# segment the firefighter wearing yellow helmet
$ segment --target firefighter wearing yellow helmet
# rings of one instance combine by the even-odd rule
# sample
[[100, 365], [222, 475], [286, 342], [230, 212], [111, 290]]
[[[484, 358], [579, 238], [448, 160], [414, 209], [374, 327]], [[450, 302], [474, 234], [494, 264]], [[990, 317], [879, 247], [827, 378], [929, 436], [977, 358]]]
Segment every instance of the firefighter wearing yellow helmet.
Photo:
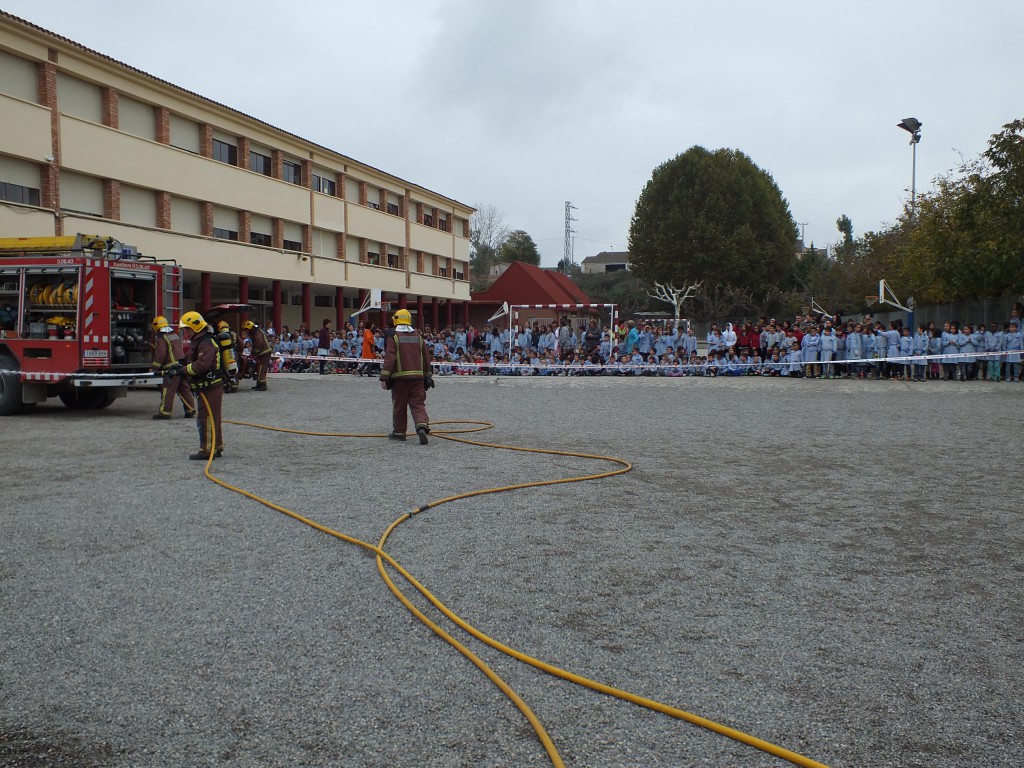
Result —
[[200, 450], [188, 457], [193, 460], [207, 460], [212, 452], [215, 458], [221, 456], [223, 449], [223, 438], [221, 417], [225, 378], [221, 366], [221, 356], [212, 329], [200, 313], [192, 311], [183, 314], [179, 327], [193, 334], [186, 364], [177, 366], [178, 370], [188, 381], [197, 398], [198, 412], [197, 424], [200, 437]]
[[160, 407], [158, 413], [153, 416], [154, 420], [172, 419], [175, 396], [180, 396], [186, 418], [194, 418], [197, 412], [195, 401], [188, 383], [183, 376], [176, 372], [181, 368], [180, 362], [184, 357], [182, 341], [165, 316], [156, 316], [152, 322], [152, 326], [155, 333], [153, 348], [152, 371], [162, 374]]
[[383, 389], [391, 390], [393, 431], [388, 435], [389, 439], [402, 441], [406, 439], [408, 412], [411, 412], [420, 444], [428, 445], [429, 419], [425, 406], [426, 390], [434, 386], [431, 364], [432, 360], [429, 350], [422, 337], [412, 326], [412, 316], [407, 309], [397, 309], [392, 318], [395, 333], [388, 335], [379, 378]]
[[248, 320], [243, 323], [242, 328], [248, 335], [252, 346], [252, 353], [256, 366], [255, 376], [257, 383], [252, 389], [256, 391], [267, 391], [267, 374], [272, 353], [272, 348], [263, 330], [254, 321]]

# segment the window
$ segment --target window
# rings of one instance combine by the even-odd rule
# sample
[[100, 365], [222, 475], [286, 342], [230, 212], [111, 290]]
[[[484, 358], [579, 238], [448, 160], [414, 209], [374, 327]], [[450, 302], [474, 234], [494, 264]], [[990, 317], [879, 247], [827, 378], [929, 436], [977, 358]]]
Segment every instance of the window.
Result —
[[394, 203], [387, 203], [387, 212], [392, 215], [400, 215], [399, 205]]
[[380, 257], [379, 253], [373, 252], [367, 252], [367, 263], [372, 265], [379, 266], [380, 264]]
[[238, 241], [238, 232], [236, 231], [215, 227], [212, 229], [214, 238]]
[[321, 177], [321, 176], [314, 174], [313, 179], [313, 186], [315, 191], [332, 196], [336, 196], [336, 191], [337, 187], [335, 181]]
[[272, 164], [271, 157], [267, 156], [255, 151], [250, 151], [250, 169], [255, 172], [268, 176], [272, 176]]
[[212, 141], [213, 159], [231, 165], [237, 165], [237, 147], [231, 144], [215, 138]]
[[315, 307], [329, 308], [334, 305], [333, 296], [325, 295], [315, 295], [313, 298]]
[[442, 231], [449, 231], [448, 220], [439, 218], [438, 223], [438, 229]]
[[399, 266], [400, 258], [399, 254], [388, 253], [387, 258], [387, 266], [391, 268], [398, 268]]
[[0, 182], [0, 200], [37, 206], [40, 206], [40, 190], [16, 184], [10, 183]]
[[270, 247], [272, 244], [272, 235], [260, 233], [254, 231], [250, 231], [250, 241], [252, 244]]
[[465, 279], [464, 274], [464, 272], [459, 270], [455, 270], [455, 274], [454, 276], [456, 280], [463, 280]]
[[282, 173], [283, 180], [293, 184], [300, 185], [302, 184], [301, 164], [287, 160], [283, 160]]
[[380, 210], [380, 206], [379, 203], [371, 201], [367, 201], [367, 206], [375, 210]]
[[438, 267], [438, 276], [443, 277], [447, 277], [447, 269], [444, 267]]
[[431, 214], [423, 214], [423, 224], [426, 226], [433, 226], [433, 219]]
[[283, 247], [285, 250], [296, 251], [302, 251], [302, 243], [300, 242], [285, 239], [283, 242]]

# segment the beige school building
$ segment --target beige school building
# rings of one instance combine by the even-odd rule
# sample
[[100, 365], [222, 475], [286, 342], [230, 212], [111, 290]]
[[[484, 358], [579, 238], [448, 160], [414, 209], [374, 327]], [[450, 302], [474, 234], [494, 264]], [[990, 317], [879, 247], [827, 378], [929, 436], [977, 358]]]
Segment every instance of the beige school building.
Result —
[[[184, 309], [200, 309], [228, 301], [254, 304], [253, 318], [276, 329], [305, 323], [315, 328], [327, 317], [340, 326], [376, 288], [391, 305], [409, 307], [419, 322], [439, 326], [468, 320], [470, 206], [316, 144], [148, 74], [0, 10], [0, 237], [23, 237], [86, 233], [113, 237], [156, 259], [172, 259], [185, 268]], [[385, 313], [372, 312], [363, 317], [381, 324]]]

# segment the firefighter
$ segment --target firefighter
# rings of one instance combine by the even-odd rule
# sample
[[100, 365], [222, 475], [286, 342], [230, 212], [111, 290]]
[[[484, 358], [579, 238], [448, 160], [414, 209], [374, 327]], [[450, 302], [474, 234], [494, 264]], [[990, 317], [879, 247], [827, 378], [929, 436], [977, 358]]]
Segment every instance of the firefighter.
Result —
[[221, 355], [212, 329], [199, 312], [191, 311], [182, 315], [180, 327], [191, 331], [193, 335], [186, 365], [177, 367], [181, 374], [187, 377], [198, 402], [198, 415], [197, 422], [200, 439], [200, 450], [188, 457], [192, 460], [207, 460], [212, 450], [215, 458], [221, 456], [223, 451], [223, 438], [221, 422], [221, 415], [225, 378], [222, 367]]
[[197, 412], [194, 398], [186, 380], [180, 375], [169, 375], [168, 371], [174, 371], [183, 357], [182, 341], [164, 316], [158, 316], [151, 322], [155, 334], [153, 346], [153, 360], [150, 368], [162, 374], [160, 411], [151, 418], [155, 420], [172, 419], [175, 395], [180, 395], [186, 418], [194, 418]]
[[382, 388], [391, 391], [393, 428], [388, 439], [406, 441], [407, 411], [411, 411], [420, 445], [428, 445], [429, 419], [425, 406], [426, 390], [434, 386], [431, 364], [431, 355], [423, 339], [411, 326], [411, 313], [406, 309], [398, 309], [392, 319], [396, 332], [388, 337], [379, 377]]
[[256, 371], [255, 375], [257, 383], [252, 389], [256, 391], [267, 391], [267, 385], [266, 381], [272, 350], [271, 346], [263, 330], [251, 320], [247, 320], [242, 326], [243, 330], [247, 331], [252, 344], [252, 355], [256, 364]]
[[217, 332], [216, 337], [221, 353], [221, 359], [225, 374], [225, 394], [237, 392], [239, 387], [238, 376], [239, 372], [238, 363], [238, 336], [230, 327], [227, 321], [222, 320], [217, 323]]

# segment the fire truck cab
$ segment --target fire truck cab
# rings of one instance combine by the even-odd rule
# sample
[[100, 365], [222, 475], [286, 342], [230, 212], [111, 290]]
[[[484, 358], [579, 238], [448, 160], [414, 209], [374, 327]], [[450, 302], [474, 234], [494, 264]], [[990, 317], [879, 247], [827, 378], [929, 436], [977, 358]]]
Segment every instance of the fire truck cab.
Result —
[[157, 386], [161, 379], [150, 371], [152, 320], [160, 314], [176, 325], [180, 316], [182, 267], [143, 256], [113, 238], [80, 234], [66, 237], [0, 238], [0, 415], [12, 415], [55, 396], [71, 409], [98, 409], [108, 407], [116, 398], [125, 396], [130, 386]]

